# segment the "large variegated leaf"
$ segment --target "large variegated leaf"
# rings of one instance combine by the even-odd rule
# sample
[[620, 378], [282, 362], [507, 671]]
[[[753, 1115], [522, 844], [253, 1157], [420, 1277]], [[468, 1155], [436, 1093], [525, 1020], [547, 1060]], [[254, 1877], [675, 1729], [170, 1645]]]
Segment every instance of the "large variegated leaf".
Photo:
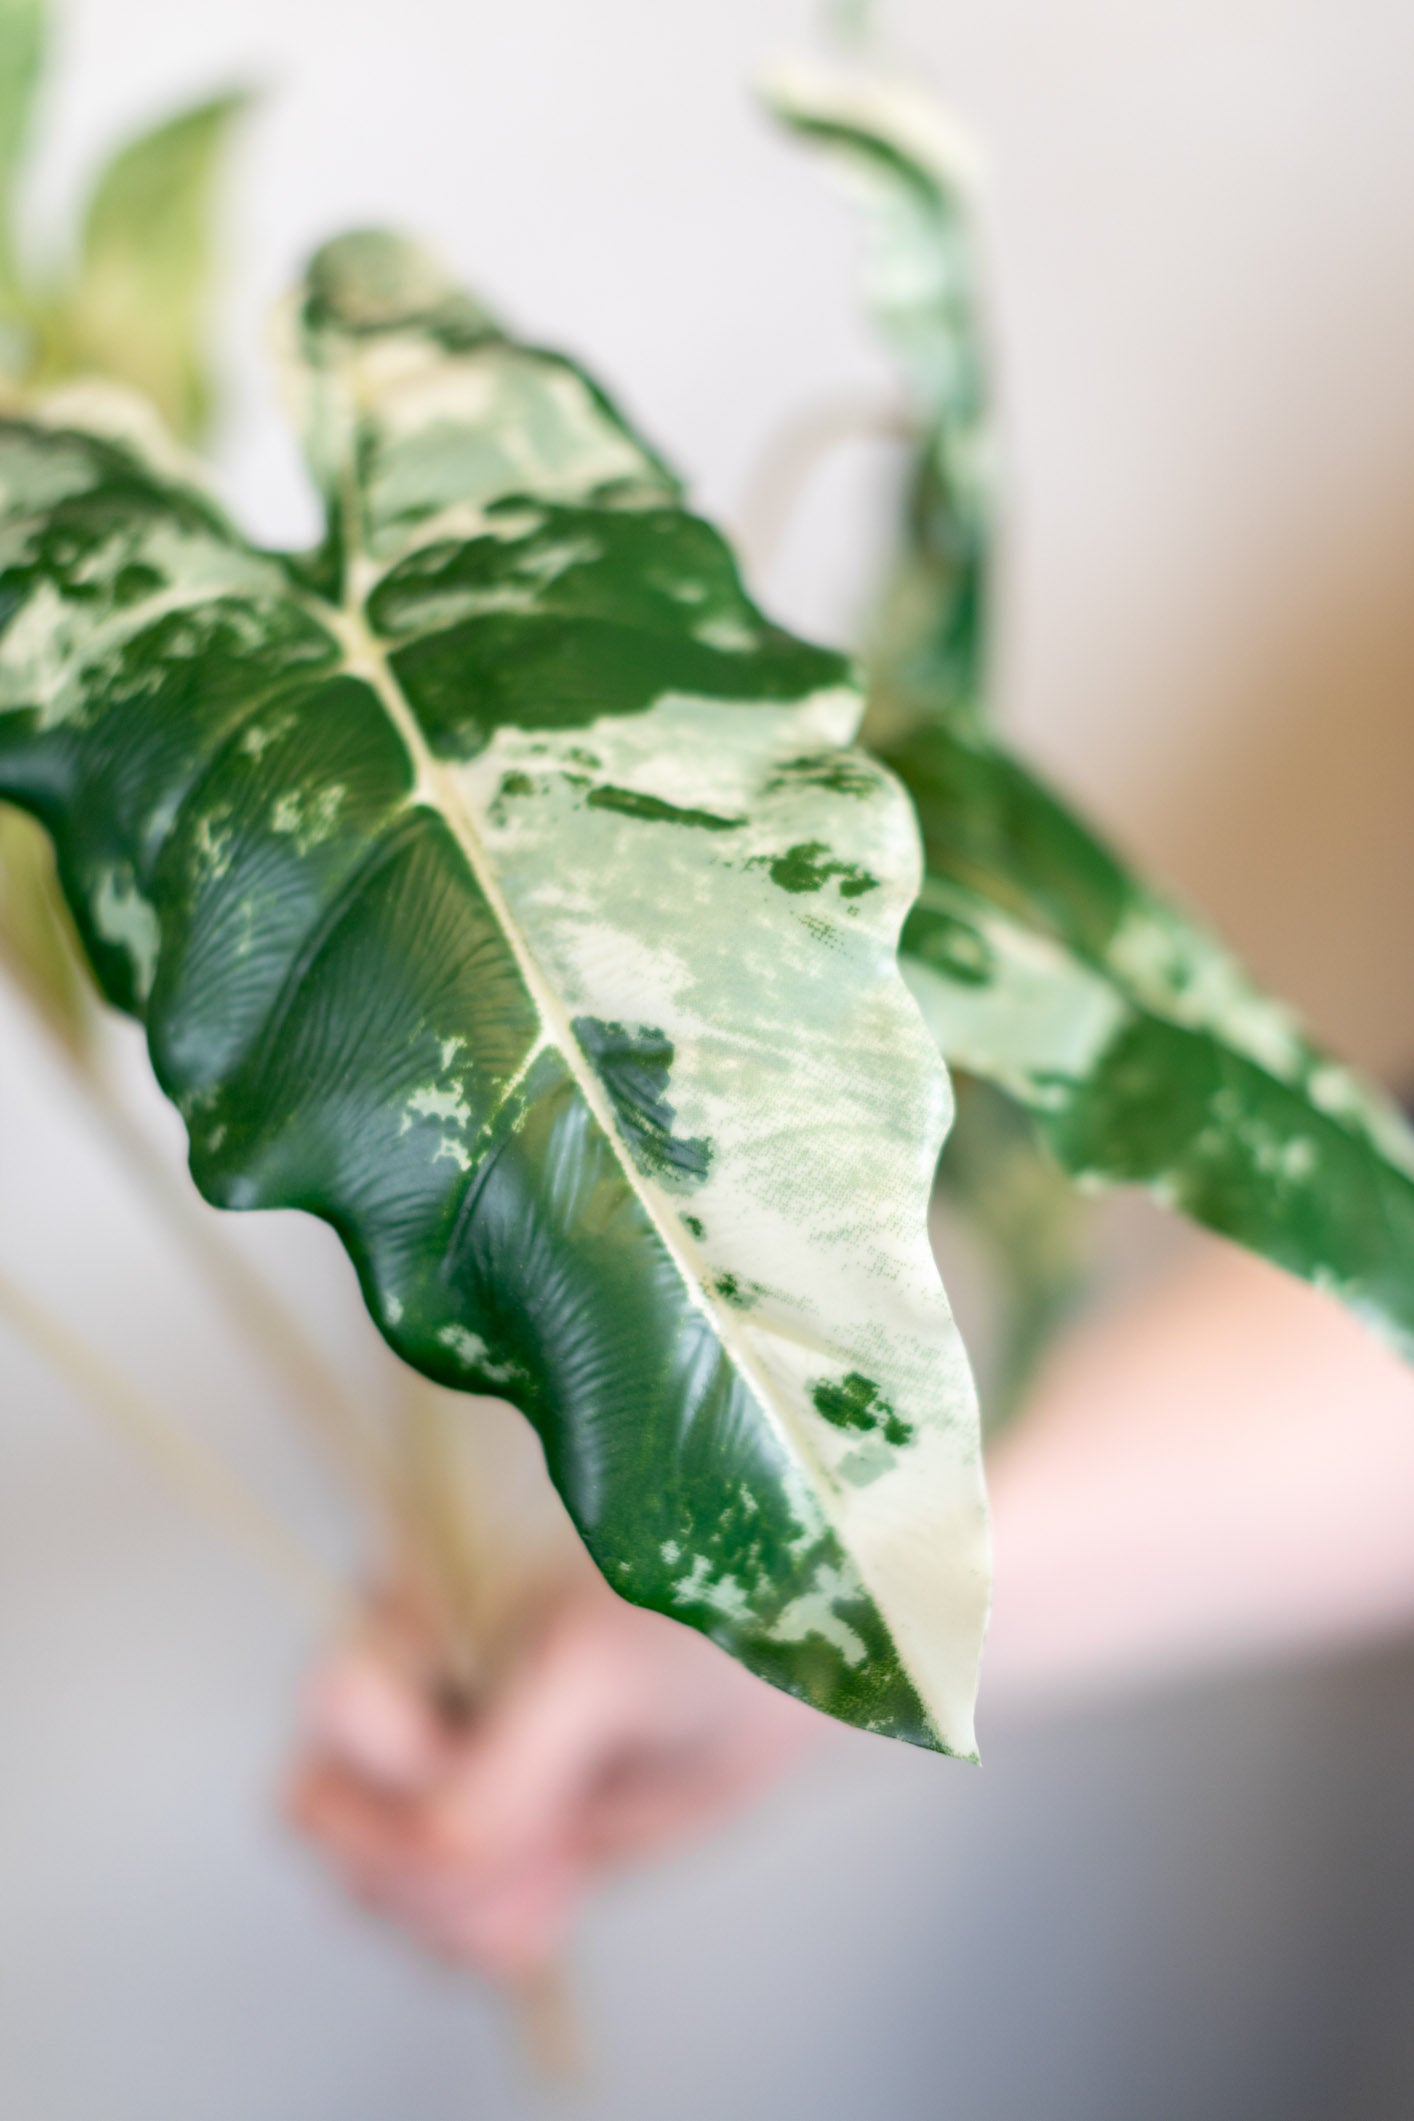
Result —
[[972, 1385], [924, 1235], [929, 1178], [950, 1110], [945, 1074], [895, 965], [898, 928], [918, 886], [916, 824], [893, 778], [847, 744], [861, 708], [847, 665], [770, 627], [746, 597], [718, 536], [683, 510], [671, 478], [573, 365], [508, 340], [416, 251], [364, 236], [325, 251], [288, 322], [293, 390], [331, 517], [327, 551], [300, 565], [252, 550], [168, 452], [103, 437], [83, 403], [0, 428], [0, 788], [49, 823], [83, 939], [111, 997], [145, 1017], [156, 1068], [186, 1117], [197, 1181], [217, 1203], [308, 1208], [341, 1231], [376, 1319], [399, 1353], [442, 1382], [513, 1397], [538, 1426], [556, 1484], [613, 1586], [706, 1631], [763, 1676], [853, 1722], [965, 1753], [986, 1591], [986, 1537]]
[[925, 838], [928, 876], [904, 934], [906, 971], [943, 1051], [965, 1069], [998, 1083], [1033, 1110], [1045, 1138], [1067, 1168], [1086, 1181], [1140, 1183], [1166, 1203], [1339, 1295], [1406, 1351], [1414, 1355], [1414, 1140], [1395, 1107], [1305, 1040], [1290, 1012], [1257, 991], [1228, 952], [1130, 876], [1116, 856], [1035, 779], [994, 747], [938, 725], [921, 731], [888, 755], [916, 798]]
[[1097, 836], [986, 733], [981, 632], [957, 655], [942, 550], [972, 554], [980, 583], [971, 605], [980, 612], [987, 552], [985, 416], [969, 258], [965, 162], [900, 93], [797, 82], [777, 102], [795, 129], [826, 144], [863, 193], [872, 214], [874, 310], [907, 371], [926, 441], [917, 492], [905, 524], [896, 590], [885, 604], [871, 671], [887, 736], [881, 752], [916, 797], [924, 832], [928, 877], [903, 937], [910, 978], [949, 1063], [998, 1084], [1033, 1110], [1044, 1137], [1069, 1171], [1091, 1182], [1139, 1182], [1169, 1204], [1341, 1295], [1407, 1348], [1414, 1329], [1414, 1144], [1397, 1111], [1306, 1042], [1289, 1013], [1257, 991], [1227, 951], [1138, 882]]

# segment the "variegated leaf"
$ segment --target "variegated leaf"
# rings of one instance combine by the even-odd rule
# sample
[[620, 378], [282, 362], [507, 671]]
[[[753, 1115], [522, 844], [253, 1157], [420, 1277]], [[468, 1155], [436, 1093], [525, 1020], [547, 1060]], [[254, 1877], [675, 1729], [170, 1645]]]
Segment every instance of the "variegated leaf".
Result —
[[[1414, 1144], [1398, 1113], [1373, 1090], [1308, 1045], [1288, 1011], [1259, 993], [1226, 950], [1134, 878], [1099, 838], [985, 732], [985, 643], [980, 626], [958, 634], [957, 611], [984, 612], [988, 539], [986, 404], [969, 240], [966, 158], [905, 92], [802, 83], [784, 90], [777, 105], [797, 131], [826, 143], [872, 208], [873, 310], [904, 363], [927, 446], [870, 659], [882, 751], [920, 808], [928, 867], [923, 895], [903, 934], [909, 976], [949, 1063], [999, 1085], [1033, 1110], [1044, 1137], [1069, 1170], [1089, 1182], [1136, 1182], [1198, 1220], [1340, 1294], [1406, 1349], [1414, 1342]], [[939, 553], [968, 554], [973, 586], [958, 604]]]
[[986, 338], [981, 311], [973, 206], [976, 158], [967, 140], [933, 107], [903, 85], [815, 74], [798, 68], [775, 77], [766, 90], [769, 107], [794, 133], [824, 150], [862, 214], [866, 238], [865, 294], [871, 312], [901, 365], [919, 435], [905, 501], [905, 531], [866, 645], [871, 689], [870, 729], [893, 731], [920, 713], [975, 719], [983, 700], [995, 478]]
[[417, 251], [368, 235], [323, 252], [288, 323], [293, 391], [331, 517], [328, 549], [298, 565], [252, 550], [169, 453], [96, 435], [91, 403], [0, 429], [0, 787], [49, 823], [86, 945], [111, 997], [145, 1017], [156, 1068], [188, 1120], [193, 1168], [207, 1197], [232, 1207], [299, 1206], [329, 1219], [347, 1242], [372, 1311], [397, 1351], [439, 1381], [514, 1398], [540, 1429], [552, 1475], [615, 1588], [699, 1627], [768, 1679], [851, 1721], [966, 1754], [986, 1588], [986, 1536], [972, 1384], [924, 1235], [928, 1181], [950, 1110], [946, 1076], [895, 965], [898, 928], [918, 885], [916, 826], [898, 784], [848, 744], [861, 707], [847, 665], [772, 628], [749, 602], [721, 539], [683, 509], [671, 477], [574, 366], [506, 338]]
[[[860, 208], [864, 224], [866, 301], [904, 373], [916, 437], [894, 557], [864, 639], [870, 703], [865, 739], [895, 738], [922, 719], [975, 730], [986, 721], [996, 478], [987, 355], [975, 223], [976, 155], [958, 129], [900, 85], [796, 72], [779, 77], [768, 93], [774, 113], [797, 135], [823, 151]], [[1038, 1141], [1030, 1118], [988, 1082], [969, 1080], [957, 1055], [958, 1113], [938, 1174], [941, 1199], [988, 1261], [998, 1312], [994, 1359], [984, 1372], [984, 1411], [989, 1432], [1016, 1412], [1084, 1280], [1085, 1214], [1063, 1172]]]
[[1290, 1011], [1257, 991], [1228, 951], [1131, 877], [1117, 857], [1032, 776], [990, 745], [936, 725], [887, 754], [918, 802], [927, 856], [926, 884], [903, 934], [907, 975], [944, 1052], [961, 1067], [997, 1083], [1031, 1108], [1051, 1149], [1083, 1181], [1140, 1183], [1162, 1201], [1340, 1296], [1408, 1354], [1414, 1355], [1414, 1139], [1395, 1106], [1306, 1041]]

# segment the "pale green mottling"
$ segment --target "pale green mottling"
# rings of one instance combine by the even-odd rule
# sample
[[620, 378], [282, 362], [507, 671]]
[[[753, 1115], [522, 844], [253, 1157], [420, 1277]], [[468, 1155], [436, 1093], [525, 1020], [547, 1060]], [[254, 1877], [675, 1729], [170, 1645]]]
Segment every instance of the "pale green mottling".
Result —
[[101, 874], [94, 900], [94, 921], [103, 939], [126, 952], [132, 964], [134, 989], [143, 1000], [151, 992], [162, 935], [155, 909], [138, 889], [130, 869], [121, 866], [108, 868]]

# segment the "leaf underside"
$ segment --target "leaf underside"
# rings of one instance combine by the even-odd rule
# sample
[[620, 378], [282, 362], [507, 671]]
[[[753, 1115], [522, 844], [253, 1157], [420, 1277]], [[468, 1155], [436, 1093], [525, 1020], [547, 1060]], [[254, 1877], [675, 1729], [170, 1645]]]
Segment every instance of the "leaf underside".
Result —
[[252, 550], [166, 447], [98, 432], [113, 415], [89, 396], [0, 428], [0, 789], [48, 825], [85, 947], [111, 1000], [144, 1018], [157, 1074], [186, 1117], [197, 1183], [218, 1205], [306, 1208], [340, 1231], [378, 1324], [400, 1354], [440, 1382], [512, 1398], [538, 1426], [554, 1480], [613, 1587], [702, 1629], [765, 1678], [853, 1723], [967, 1754], [988, 1558], [973, 1389], [925, 1237], [928, 1184], [951, 1109], [945, 1073], [896, 968], [896, 937], [917, 885], [916, 825], [897, 783], [848, 744], [861, 708], [847, 665], [771, 627], [745, 596], [726, 548], [598, 391], [568, 361], [516, 344], [409, 246], [363, 235], [321, 252], [288, 325], [293, 393], [330, 516], [327, 547], [298, 562]]

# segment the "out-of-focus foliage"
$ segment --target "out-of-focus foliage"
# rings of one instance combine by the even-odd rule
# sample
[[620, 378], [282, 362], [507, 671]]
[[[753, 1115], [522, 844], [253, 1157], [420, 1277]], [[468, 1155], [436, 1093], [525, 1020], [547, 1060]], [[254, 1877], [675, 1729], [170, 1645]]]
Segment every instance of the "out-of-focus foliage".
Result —
[[904, 522], [887, 587], [864, 644], [872, 694], [866, 737], [883, 737], [923, 715], [973, 720], [984, 713], [996, 483], [985, 320], [981, 301], [973, 202], [975, 155], [930, 106], [909, 92], [849, 89], [807, 73], [789, 73], [771, 83], [770, 107], [792, 130], [825, 152], [863, 219], [865, 301], [905, 376], [917, 437], [905, 489]]
[[[44, 58], [48, 11], [41, 0], [0, 0], [0, 392], [15, 395], [77, 377], [94, 376], [131, 385], [153, 402], [175, 433], [192, 440], [206, 428], [212, 408], [209, 313], [215, 255], [217, 181], [232, 127], [246, 100], [235, 94], [207, 100], [122, 145], [93, 180], [76, 262], [66, 266], [27, 259], [21, 229], [22, 178]], [[69, 940], [69, 920], [54, 887], [52, 852], [27, 820], [0, 813], [0, 962], [77, 1059], [88, 1055], [88, 1003]]]
[[10, 808], [0, 808], [0, 971], [16, 983], [75, 1060], [87, 1060], [93, 1023], [88, 984], [77, 956], [69, 920], [55, 882], [53, 849], [46, 835], [31, 819]]
[[192, 441], [202, 433], [213, 409], [209, 307], [215, 261], [217, 189], [233, 126], [249, 99], [238, 92], [209, 98], [158, 123], [118, 148], [93, 177], [73, 262], [28, 257], [22, 227], [23, 172], [45, 52], [48, 10], [41, 0], [0, 0], [0, 323], [7, 336], [1, 368], [13, 389], [25, 390], [92, 375], [127, 384], [148, 398], [175, 434]]
[[175, 433], [194, 438], [206, 429], [213, 406], [209, 351], [208, 312], [215, 261], [215, 193], [232, 128], [248, 102], [243, 95], [228, 93], [169, 119], [122, 147], [98, 174], [85, 215], [77, 268], [56, 292], [40, 299], [32, 313], [35, 337], [33, 382], [42, 384], [76, 374], [99, 373], [136, 388], [156, 406]]
[[1414, 1139], [1389, 1101], [1309, 1044], [1286, 1009], [1260, 993], [1225, 949], [1138, 879], [1104, 841], [1009, 753], [977, 708], [985, 687], [976, 626], [987, 545], [986, 423], [969, 279], [965, 166], [906, 94], [793, 83], [775, 101], [791, 127], [827, 147], [871, 205], [871, 304], [910, 378], [924, 438], [900, 571], [906, 601], [886, 605], [885, 648], [874, 660], [883, 705], [877, 750], [914, 795], [924, 839], [927, 879], [902, 941], [911, 983], [949, 1063], [995, 1083], [1032, 1110], [1041, 1133], [1064, 1167], [1085, 1183], [1128, 1182], [1339, 1295], [1407, 1351], [1414, 1346]]
[[17, 180], [29, 136], [34, 99], [42, 65], [45, 9], [39, 0], [0, 0], [0, 299], [13, 300], [19, 277], [15, 248], [15, 200]]
[[[977, 733], [986, 725], [991, 577], [996, 538], [996, 477], [989, 361], [973, 198], [977, 157], [966, 140], [912, 94], [846, 91], [814, 74], [793, 72], [772, 83], [767, 100], [784, 124], [826, 153], [864, 220], [866, 301], [906, 378], [915, 435], [903, 488], [901, 532], [862, 648], [870, 695], [864, 738], [877, 746], [929, 719]], [[940, 1193], [992, 1267], [999, 1310], [999, 1350], [985, 1408], [989, 1425], [1009, 1418], [1084, 1279], [1089, 1247], [1085, 1208], [1026, 1116], [960, 1071], [957, 1115], [938, 1170]]]
[[1032, 1116], [989, 1081], [960, 1072], [955, 1074], [957, 1113], [939, 1169], [939, 1199], [960, 1226], [983, 1266], [994, 1313], [985, 1350], [971, 1349], [979, 1373], [984, 1433], [990, 1440], [1020, 1411], [1042, 1359], [1083, 1295], [1089, 1266], [1089, 1252], [1073, 1186], [1039, 1140]]
[[903, 936], [907, 974], [942, 1048], [957, 1065], [996, 1082], [1032, 1109], [1042, 1136], [1068, 1170], [1086, 1183], [1138, 1183], [1161, 1201], [1338, 1295], [1408, 1352], [1414, 1345], [1414, 1139], [1392, 1102], [1306, 1041], [1290, 1012], [1258, 991], [1222, 946], [1143, 886], [1071, 812], [1002, 751], [933, 725], [885, 754], [915, 795], [927, 851], [928, 877]]

